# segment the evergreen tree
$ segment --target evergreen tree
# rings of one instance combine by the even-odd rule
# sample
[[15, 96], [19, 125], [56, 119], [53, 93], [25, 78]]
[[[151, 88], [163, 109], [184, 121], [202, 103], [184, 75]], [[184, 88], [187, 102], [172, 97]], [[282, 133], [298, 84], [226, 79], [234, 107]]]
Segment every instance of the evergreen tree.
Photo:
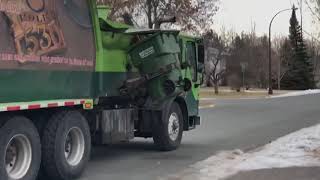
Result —
[[291, 56], [290, 60], [288, 63], [288, 71], [282, 80], [282, 87], [286, 89], [301, 90], [311, 89], [315, 87], [314, 77], [313, 70], [313, 66], [307, 53], [307, 49], [305, 45], [301, 28], [297, 19], [295, 8], [293, 8], [292, 15], [290, 21], [290, 33], [289, 37], [291, 49]]

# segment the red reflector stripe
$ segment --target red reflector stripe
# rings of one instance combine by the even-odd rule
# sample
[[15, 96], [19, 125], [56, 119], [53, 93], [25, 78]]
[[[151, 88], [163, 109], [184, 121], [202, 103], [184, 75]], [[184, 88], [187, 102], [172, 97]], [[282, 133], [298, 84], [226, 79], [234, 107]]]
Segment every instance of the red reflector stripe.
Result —
[[7, 111], [17, 111], [21, 109], [21, 107], [19, 106], [10, 106], [12, 107], [7, 107]]
[[[54, 108], [62, 106], [74, 106], [81, 105], [85, 106], [83, 108], [91, 109], [93, 106], [93, 104], [92, 103], [88, 103], [87, 100], [81, 99], [76, 99], [74, 100], [72, 99], [68, 101], [62, 101], [56, 100], [58, 101], [40, 102], [29, 102], [13, 104], [4, 104], [1, 106], [0, 107], [0, 111], [11, 111], [30, 110], [34, 110], [44, 108]], [[31, 104], [34, 103], [36, 104]]]
[[32, 109], [30, 110], [35, 109], [40, 109], [41, 107], [41, 105], [40, 104], [36, 104], [34, 105], [30, 105], [29, 104], [28, 109]]
[[49, 108], [58, 107], [58, 103], [49, 103], [48, 106]]
[[64, 102], [65, 106], [74, 106], [76, 104], [73, 102], [65, 102], [65, 104]]

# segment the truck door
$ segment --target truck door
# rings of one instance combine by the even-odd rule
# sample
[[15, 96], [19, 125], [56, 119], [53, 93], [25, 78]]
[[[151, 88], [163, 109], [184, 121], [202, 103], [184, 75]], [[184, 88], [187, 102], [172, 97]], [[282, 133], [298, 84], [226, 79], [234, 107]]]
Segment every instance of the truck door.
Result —
[[198, 80], [197, 84], [198, 88], [198, 90], [200, 90], [200, 86], [204, 83], [205, 64], [205, 51], [204, 46], [202, 40], [200, 41], [202, 42], [198, 42], [197, 47], [197, 66]]
[[186, 98], [189, 114], [189, 116], [198, 116], [199, 110], [199, 94], [200, 82], [199, 84], [200, 79], [198, 76], [198, 62], [197, 57], [198, 53], [197, 48], [197, 44], [193, 41], [186, 41], [185, 47], [186, 47], [185, 55], [185, 59], [189, 67], [187, 71], [187, 78], [189, 78], [192, 82], [192, 90], [187, 93], [187, 97]]

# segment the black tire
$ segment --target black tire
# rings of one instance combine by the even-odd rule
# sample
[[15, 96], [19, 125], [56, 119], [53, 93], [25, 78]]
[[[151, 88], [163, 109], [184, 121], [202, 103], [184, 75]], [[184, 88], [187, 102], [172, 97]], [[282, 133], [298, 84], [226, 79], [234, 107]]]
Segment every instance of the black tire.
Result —
[[[83, 172], [90, 158], [91, 144], [91, 137], [89, 127], [87, 122], [80, 112], [76, 111], [64, 111], [62, 112], [57, 112], [49, 121], [43, 133], [42, 144], [43, 144], [42, 149], [43, 154], [42, 159], [42, 167], [44, 171], [45, 176], [53, 180], [70, 180], [79, 178]], [[83, 134], [80, 139], [82, 139], [84, 144], [83, 148], [82, 155], [77, 163], [71, 164], [65, 154], [66, 152], [66, 143], [70, 133], [75, 130]], [[71, 147], [69, 152], [72, 152]], [[79, 142], [74, 144], [80, 144]], [[79, 149], [78, 147], [73, 149]]]
[[[0, 180], [36, 180], [38, 172], [40, 167], [41, 159], [41, 149], [40, 138], [36, 128], [30, 120], [24, 117], [17, 116], [15, 117], [9, 117], [1, 118], [0, 116], [0, 121], [5, 121], [0, 128]], [[8, 169], [8, 165], [11, 166], [9, 171]], [[18, 169], [22, 170], [20, 174]]]
[[[183, 134], [183, 117], [181, 109], [179, 105], [175, 102], [174, 101], [168, 109], [163, 111], [162, 119], [154, 117], [153, 128], [153, 139], [155, 144], [158, 148], [159, 150], [164, 151], [170, 151], [175, 150], [180, 146]], [[176, 132], [176, 138], [171, 138], [169, 132], [169, 121], [170, 117], [174, 114], [178, 118], [177, 122], [179, 123], [179, 128]]]

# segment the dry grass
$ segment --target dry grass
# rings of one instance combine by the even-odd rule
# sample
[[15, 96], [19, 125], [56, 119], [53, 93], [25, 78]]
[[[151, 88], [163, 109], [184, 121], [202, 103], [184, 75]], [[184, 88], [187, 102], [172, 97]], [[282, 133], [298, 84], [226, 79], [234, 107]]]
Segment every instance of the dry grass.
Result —
[[[224, 87], [223, 87], [219, 89], [219, 94], [215, 94], [214, 89], [212, 88], [207, 88], [201, 89], [200, 94], [200, 98], [220, 98], [224, 99], [245, 98], [263, 98], [268, 97], [268, 93], [267, 90], [257, 89], [246, 91], [237, 92], [234, 90], [230, 90], [230, 88]], [[275, 91], [275, 95], [286, 93], [286, 91]]]
[[313, 156], [316, 156], [314, 157], [320, 159], [320, 147], [312, 151]]

